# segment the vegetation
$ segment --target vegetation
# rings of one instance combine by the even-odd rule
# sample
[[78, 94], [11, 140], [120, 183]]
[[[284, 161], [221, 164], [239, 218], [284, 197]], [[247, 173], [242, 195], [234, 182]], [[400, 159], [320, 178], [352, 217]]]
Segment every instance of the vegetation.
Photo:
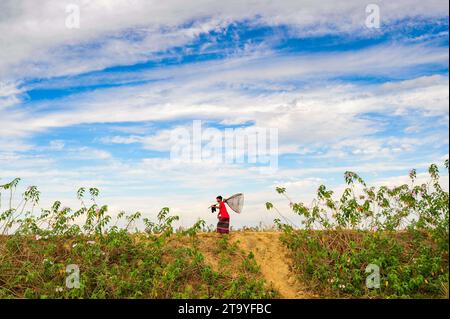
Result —
[[[111, 226], [111, 217], [107, 214], [107, 207], [97, 205], [95, 201], [99, 192], [95, 188], [78, 190], [78, 196], [83, 206], [77, 211], [62, 207], [60, 202], [55, 202], [51, 209], [42, 211], [36, 218], [32, 212], [39, 199], [39, 190], [31, 186], [23, 195], [23, 200], [17, 208], [11, 208], [13, 194], [19, 179], [0, 187], [8, 192], [9, 209], [0, 215], [0, 223], [2, 234], [0, 238], [0, 298], [269, 298], [276, 297], [276, 293], [266, 285], [252, 255], [246, 255], [230, 242], [227, 236], [219, 237], [214, 234], [206, 247], [198, 238], [198, 233], [204, 226], [204, 221], [199, 221], [189, 229], [174, 231], [173, 224], [178, 218], [169, 214], [169, 208], [160, 210], [156, 223], [144, 218], [145, 231], [130, 231], [141, 217], [140, 212], [127, 216], [121, 212], [115, 224]], [[213, 267], [205, 262], [205, 254], [211, 251], [219, 257], [221, 267]], [[90, 195], [91, 205], [85, 206], [86, 193]], [[123, 227], [116, 226], [122, 221]]]
[[[76, 193], [82, 207], [75, 211], [56, 201], [51, 208], [35, 212], [40, 196], [39, 190], [33, 186], [26, 190], [17, 206], [13, 207], [15, 191], [20, 180], [16, 179], [0, 187], [0, 298], [276, 298], [281, 296], [264, 278], [252, 252], [239, 250], [238, 243], [228, 237], [210, 233], [202, 219], [187, 229], [174, 229], [174, 223], [179, 217], [170, 215], [169, 208], [162, 208], [155, 221], [142, 217], [139, 212], [129, 215], [121, 212], [114, 221], [108, 213], [108, 207], [96, 204], [100, 190], [82, 188]], [[274, 220], [281, 233], [281, 241], [287, 247], [292, 259], [293, 271], [308, 292], [322, 298], [347, 297], [354, 298], [435, 298], [448, 297], [449, 196], [439, 183], [439, 170], [435, 164], [429, 168], [430, 179], [427, 183], [417, 184], [416, 170], [410, 172], [411, 184], [394, 187], [369, 187], [357, 174], [350, 172], [345, 173], [346, 188], [339, 199], [335, 199], [334, 193], [323, 185], [319, 187], [316, 199], [311, 206], [290, 201], [285, 188], [277, 187], [277, 192], [288, 199], [297, 224], [300, 219], [301, 227], [293, 227], [294, 216], [287, 218], [271, 203], [266, 204], [267, 209], [277, 211], [283, 220]], [[448, 159], [445, 164], [448, 171]]]
[[[439, 182], [439, 171], [437, 165], [431, 165], [429, 169], [430, 181], [416, 186], [417, 175], [415, 169], [410, 172], [411, 183], [391, 188], [384, 186], [377, 188], [368, 186], [357, 174], [350, 172], [344, 173], [347, 186], [339, 200], [335, 200], [332, 191], [323, 186], [319, 187], [316, 201], [309, 207], [302, 203], [291, 203], [292, 211], [301, 218], [302, 230], [295, 229], [288, 223], [276, 222], [283, 232], [282, 241], [290, 249], [294, 264], [294, 269], [301, 281], [320, 296], [339, 297], [361, 297], [394, 298], [426, 297], [431, 298], [448, 296], [449, 194], [443, 190]], [[278, 193], [286, 196], [286, 188], [277, 188]], [[271, 203], [266, 203], [267, 209], [275, 209]], [[445, 164], [448, 171], [448, 159]]]

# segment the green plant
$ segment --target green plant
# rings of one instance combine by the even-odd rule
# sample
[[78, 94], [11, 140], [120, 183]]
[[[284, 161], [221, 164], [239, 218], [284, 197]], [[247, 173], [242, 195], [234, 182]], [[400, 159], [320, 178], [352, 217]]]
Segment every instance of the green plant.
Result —
[[[368, 186], [360, 176], [352, 172], [345, 172], [346, 189], [337, 201], [333, 198], [334, 193], [323, 185], [319, 187], [316, 199], [311, 207], [301, 203], [290, 203], [293, 212], [300, 217], [302, 229], [296, 229], [290, 224], [285, 224], [278, 220], [274, 221], [283, 232], [282, 241], [291, 251], [295, 269], [302, 280], [318, 293], [331, 296], [374, 297], [439, 297], [443, 295], [443, 287], [448, 287], [449, 196], [439, 183], [439, 171], [437, 165], [431, 165], [429, 169], [430, 181], [416, 186], [416, 170], [411, 170], [410, 175], [411, 183], [391, 188], [384, 186], [377, 188]], [[380, 288], [370, 289], [366, 284], [366, 270], [369, 265], [376, 265], [380, 270]], [[279, 187], [275, 190], [284, 196], [287, 189]], [[271, 203], [266, 203], [266, 209], [275, 209]], [[445, 164], [448, 171], [448, 159]]]
[[[39, 215], [32, 212], [38, 202], [40, 193], [35, 186], [26, 190], [18, 207], [12, 207], [13, 198], [19, 179], [0, 187], [8, 194], [8, 208], [0, 214], [1, 229], [3, 234], [0, 238], [0, 298], [220, 298], [225, 296], [232, 298], [269, 298], [276, 295], [271, 289], [266, 288], [254, 260], [237, 251], [235, 245], [230, 245], [222, 239], [217, 241], [217, 246], [226, 245], [225, 254], [233, 261], [216, 270], [206, 263], [203, 253], [199, 248], [198, 233], [205, 228], [205, 222], [200, 220], [191, 227], [175, 231], [173, 224], [179, 218], [170, 214], [169, 207], [160, 210], [155, 221], [143, 217], [139, 211], [127, 216], [124, 212], [119, 213], [114, 224], [106, 206], [97, 204], [99, 190], [95, 188], [80, 188], [76, 194], [82, 206], [77, 211], [63, 206], [57, 200], [50, 209], [43, 209]], [[68, 265], [75, 265], [79, 270], [79, 287], [67, 287]], [[238, 275], [232, 268], [238, 260], [243, 260], [241, 268], [246, 271]]]

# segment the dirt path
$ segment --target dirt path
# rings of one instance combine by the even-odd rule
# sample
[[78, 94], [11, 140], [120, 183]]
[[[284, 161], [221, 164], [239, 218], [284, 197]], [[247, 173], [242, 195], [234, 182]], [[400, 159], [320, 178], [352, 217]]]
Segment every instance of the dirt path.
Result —
[[294, 299], [295, 298], [314, 298], [315, 296], [308, 294], [297, 280], [295, 275], [290, 271], [290, 261], [287, 255], [287, 250], [282, 244], [279, 239], [281, 233], [273, 232], [237, 232], [231, 234], [231, 241], [239, 241], [239, 246], [245, 251], [252, 251], [258, 264], [261, 268], [261, 272], [267, 281], [272, 284], [275, 289], [279, 292], [282, 298]]

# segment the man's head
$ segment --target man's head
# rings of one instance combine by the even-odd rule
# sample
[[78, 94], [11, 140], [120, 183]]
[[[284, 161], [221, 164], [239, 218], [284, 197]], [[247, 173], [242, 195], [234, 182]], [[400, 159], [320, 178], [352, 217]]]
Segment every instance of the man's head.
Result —
[[221, 202], [223, 199], [223, 197], [221, 196], [217, 196], [216, 199], [217, 202]]

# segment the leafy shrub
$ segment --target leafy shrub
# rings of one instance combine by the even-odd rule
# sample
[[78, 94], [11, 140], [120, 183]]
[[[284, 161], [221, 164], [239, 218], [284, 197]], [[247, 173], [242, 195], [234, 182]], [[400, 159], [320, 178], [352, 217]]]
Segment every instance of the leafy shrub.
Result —
[[[338, 201], [333, 198], [333, 192], [322, 185], [318, 188], [317, 197], [310, 208], [302, 203], [291, 203], [292, 211], [301, 218], [302, 229], [296, 229], [289, 223], [276, 222], [283, 232], [282, 241], [291, 250], [295, 269], [302, 281], [306, 282], [316, 292], [325, 296], [382, 297], [441, 297], [448, 293], [449, 195], [440, 185], [438, 167], [432, 164], [429, 169], [430, 180], [427, 184], [415, 185], [416, 171], [412, 170], [410, 174], [411, 184], [390, 188], [383, 186], [378, 188], [368, 187], [361, 177], [351, 171], [344, 174], [347, 187]], [[379, 268], [380, 287], [368, 287], [366, 280], [369, 274], [365, 271], [370, 264]], [[275, 190], [284, 196], [287, 189], [279, 187]], [[276, 209], [271, 203], [266, 203], [267, 209]], [[444, 164], [448, 170], [448, 159]]]
[[[217, 238], [215, 245], [223, 260], [227, 254], [230, 262], [215, 270], [205, 262], [205, 258], [199, 247], [198, 233], [205, 225], [204, 221], [199, 221], [188, 229], [176, 232], [172, 225], [179, 217], [170, 215], [169, 208], [163, 208], [157, 215], [157, 220], [141, 219], [141, 212], [126, 216], [122, 211], [117, 217], [117, 221], [112, 225], [107, 206], [100, 206], [95, 202], [99, 192], [97, 188], [81, 189], [76, 193], [81, 202], [81, 208], [75, 211], [61, 206], [60, 202], [55, 202], [50, 209], [41, 211], [39, 215], [32, 213], [41, 195], [35, 186], [30, 188], [23, 194], [23, 200], [18, 207], [12, 207], [12, 197], [19, 179], [0, 187], [8, 196], [8, 209], [0, 214], [0, 266], [0, 298], [270, 298], [276, 296], [275, 292], [267, 288], [252, 258], [245, 255], [228, 242], [228, 238]], [[76, 265], [80, 270], [79, 287], [70, 288], [66, 285], [68, 265]], [[241, 265], [242, 272], [237, 272], [232, 269], [236, 264]], [[139, 232], [136, 226], [141, 221], [145, 228]]]

